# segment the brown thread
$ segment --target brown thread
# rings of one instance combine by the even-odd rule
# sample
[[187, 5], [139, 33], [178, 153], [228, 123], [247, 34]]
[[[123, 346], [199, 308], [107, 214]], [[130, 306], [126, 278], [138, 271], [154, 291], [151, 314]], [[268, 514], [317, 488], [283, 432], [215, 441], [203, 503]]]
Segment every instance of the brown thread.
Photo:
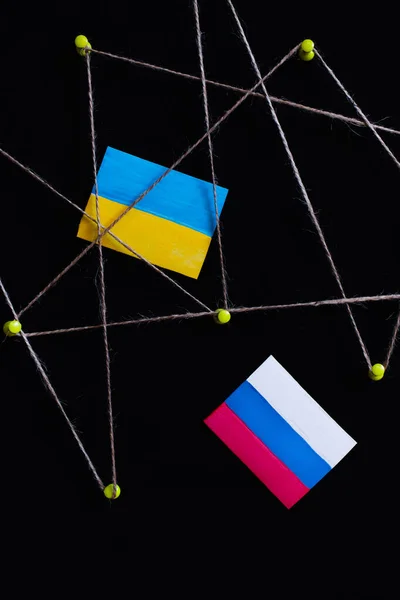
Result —
[[[367, 127], [363, 121], [336, 113], [319, 109], [270, 95], [271, 102], [299, 109], [303, 111], [325, 116], [361, 127]], [[107, 57], [119, 60], [140, 66], [178, 76], [191, 80], [201, 81], [201, 77], [196, 76], [155, 65], [145, 62], [98, 50], [92, 48], [92, 52]], [[239, 93], [246, 94], [246, 90], [242, 88], [208, 79], [206, 79], [205, 83]], [[378, 124], [373, 124], [374, 128], [391, 134], [400, 135], [400, 131], [395, 129], [383, 126]], [[252, 91], [250, 95], [265, 99], [264, 95], [259, 92]]]
[[400, 168], [400, 163], [396, 157], [381, 137], [376, 130], [375, 126], [369, 121], [367, 117], [359, 107], [332, 70], [323, 59], [320, 53], [316, 49], [315, 51], [316, 55], [320, 61], [337, 84], [347, 99], [352, 105], [356, 111], [360, 116], [364, 122], [365, 126], [369, 128], [374, 136], [392, 159], [396, 165], [399, 170]]
[[386, 358], [384, 364], [385, 369], [387, 369], [393, 353], [396, 343], [399, 330], [400, 326], [400, 308], [398, 314], [396, 321], [392, 334], [392, 335], [387, 352]]
[[[80, 449], [83, 454], [90, 469], [101, 489], [104, 490], [104, 485], [83, 445], [77, 432], [74, 426], [68, 417], [57, 394], [54, 389], [37, 354], [34, 351], [29, 341], [22, 330], [19, 334], [27, 347], [28, 351], [34, 362], [45, 386], [57, 404], [73, 435]], [[17, 314], [14, 308], [10, 298], [5, 288], [1, 279], [0, 280], [0, 287], [7, 303], [15, 319], [18, 320]]]
[[[107, 327], [110, 327], [127, 325], [164, 322], [171, 320], [187, 320], [207, 316], [209, 317], [214, 315], [214, 313], [203, 311], [205, 312], [193, 313], [186, 313], [169, 315], [136, 319], [118, 322], [107, 323]], [[77, 332], [100, 329], [104, 325], [100, 324], [98, 325], [77, 327], [47, 331], [39, 332], [26, 333], [27, 337], [34, 337], [57, 334], [64, 333]]]
[[[374, 136], [399, 169], [400, 169], [400, 163], [390, 149], [377, 132], [374, 127], [370, 122], [367, 117], [359, 107], [329, 66], [325, 62], [319, 52], [315, 52], [321, 62], [332, 77], [353, 107], [363, 120], [365, 124], [371, 131]], [[396, 340], [400, 326], [400, 310], [393, 330], [391, 339], [384, 366], [387, 368], [395, 346]]]
[[[226, 0], [229, 6], [239, 29], [240, 36], [248, 52], [254, 71], [258, 77], [273, 119], [276, 125], [293, 171], [295, 177], [312, 220], [316, 229], [335, 278], [339, 287], [342, 297], [346, 297], [342, 283], [337, 269], [332, 256], [328, 247], [323, 233], [298, 169], [291, 151], [287, 140], [265, 86], [257, 63], [246, 36], [236, 11], [231, 0]], [[370, 369], [372, 365], [368, 352], [360, 333], [349, 305], [345, 305], [347, 310], [367, 364]]]
[[236, 313], [245, 313], [257, 311], [266, 311], [293, 308], [301, 308], [325, 306], [330, 306], [352, 304], [361, 304], [365, 302], [378, 301], [385, 301], [400, 300], [400, 294], [387, 294], [385, 295], [365, 296], [350, 298], [344, 298], [305, 302], [283, 304], [271, 305], [263, 305], [252, 307], [247, 307], [231, 308], [229, 312]]
[[93, 247], [94, 243], [88, 246], [70, 263], [42, 290], [18, 313], [18, 319], [44, 295], [48, 291], [76, 264], [78, 263], [81, 258], [88, 253], [91, 248]]
[[[224, 309], [228, 309], [228, 301], [227, 276], [223, 251], [221, 233], [220, 220], [217, 197], [217, 183], [214, 164], [214, 159], [213, 144], [211, 134], [207, 134], [209, 156], [212, 178], [213, 190], [214, 208], [216, 220], [217, 239], [218, 243], [223, 294]], [[205, 121], [206, 131], [210, 131], [210, 125], [209, 106], [205, 74], [203, 51], [201, 37], [200, 20], [197, 0], [193, 0], [193, 6], [195, 18], [196, 30], [196, 38], [200, 67], [202, 88], [203, 102]]]
[[102, 322], [102, 327], [105, 357], [106, 372], [107, 394], [107, 400], [111, 457], [113, 490], [112, 499], [115, 499], [117, 487], [114, 426], [112, 400], [110, 355], [108, 338], [105, 275], [103, 255], [102, 249], [100, 212], [99, 203], [97, 172], [96, 143], [96, 139], [94, 119], [94, 107], [93, 92], [90, 61], [90, 52], [85, 54], [87, 70], [90, 126], [93, 170], [96, 204], [96, 212], [99, 260], [99, 276], [100, 284], [98, 288], [99, 303]]
[[[367, 302], [380, 301], [389, 301], [400, 300], [400, 294], [388, 294], [384, 295], [366, 296], [359, 297], [332, 299], [316, 301], [293, 303], [270, 305], [264, 305], [252, 307], [231, 307], [229, 311], [234, 314], [276, 310], [294, 308], [304, 308], [326, 306], [336, 306], [350, 304], [362, 304]], [[196, 313], [188, 313], [168, 315], [153, 317], [145, 317], [138, 319], [107, 323], [107, 327], [122, 326], [126, 325], [165, 322], [171, 320], [185, 320], [203, 317], [210, 316], [210, 312], [200, 312]], [[75, 327], [55, 330], [26, 333], [26, 337], [35, 337], [92, 330], [100, 329], [103, 325], [98, 323], [98, 325]]]

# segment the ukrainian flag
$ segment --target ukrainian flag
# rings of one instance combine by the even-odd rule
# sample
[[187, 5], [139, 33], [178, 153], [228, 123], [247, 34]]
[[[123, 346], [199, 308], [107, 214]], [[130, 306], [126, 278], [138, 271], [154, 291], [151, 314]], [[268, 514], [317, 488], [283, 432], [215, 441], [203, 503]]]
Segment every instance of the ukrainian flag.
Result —
[[[212, 184], [173, 170], [110, 230], [124, 242], [153, 264], [197, 279], [207, 254], [216, 225], [213, 190]], [[166, 167], [161, 166], [115, 149], [108, 147], [98, 173], [98, 184], [100, 219], [103, 226], [107, 227], [155, 181], [166, 171]], [[94, 241], [97, 237], [97, 225], [84, 215], [79, 226], [78, 237], [88, 241]], [[135, 256], [108, 234], [102, 238], [103, 246]], [[220, 215], [229, 191], [217, 185], [218, 211]], [[95, 190], [94, 187], [85, 210], [91, 217], [96, 218], [96, 207]]]

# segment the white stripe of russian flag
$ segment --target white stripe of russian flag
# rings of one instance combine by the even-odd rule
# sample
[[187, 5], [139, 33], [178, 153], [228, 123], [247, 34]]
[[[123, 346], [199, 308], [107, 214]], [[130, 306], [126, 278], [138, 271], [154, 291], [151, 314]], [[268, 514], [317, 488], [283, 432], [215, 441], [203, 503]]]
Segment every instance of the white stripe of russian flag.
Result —
[[336, 466], [352, 448], [356, 445], [356, 441], [343, 430], [279, 363], [274, 357], [270, 356], [247, 380], [291, 426], [309, 445], [322, 458], [332, 467]]

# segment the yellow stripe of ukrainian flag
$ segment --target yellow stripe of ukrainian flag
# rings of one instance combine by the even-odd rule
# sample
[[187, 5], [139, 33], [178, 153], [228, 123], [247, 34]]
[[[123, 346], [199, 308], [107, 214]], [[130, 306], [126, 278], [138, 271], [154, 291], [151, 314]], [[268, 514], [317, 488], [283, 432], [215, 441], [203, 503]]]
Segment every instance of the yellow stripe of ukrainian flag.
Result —
[[[114, 234], [149, 261], [158, 266], [178, 272], [193, 278], [197, 279], [206, 256], [211, 241], [210, 237], [202, 233], [167, 220], [133, 208], [112, 229]], [[99, 196], [100, 220], [106, 228], [125, 210], [126, 206]], [[97, 236], [97, 225], [84, 215], [81, 220], [77, 236], [88, 241], [94, 241]], [[134, 256], [134, 255], [108, 234], [102, 238], [103, 246]], [[92, 193], [85, 211], [95, 219], [96, 215], [95, 197]]]

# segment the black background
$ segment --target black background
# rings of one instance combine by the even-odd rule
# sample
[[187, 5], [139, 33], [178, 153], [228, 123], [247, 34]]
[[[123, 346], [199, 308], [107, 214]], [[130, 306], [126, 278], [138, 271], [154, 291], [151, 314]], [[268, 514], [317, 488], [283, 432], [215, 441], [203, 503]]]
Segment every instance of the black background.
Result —
[[[10, 492], [3, 495], [8, 510], [22, 516], [40, 515], [43, 524], [53, 514], [80, 515], [112, 525], [114, 540], [129, 545], [128, 529], [172, 522], [178, 531], [209, 518], [208, 543], [219, 543], [221, 522], [246, 530], [251, 524], [278, 541], [289, 528], [304, 527], [324, 541], [335, 534], [345, 537], [348, 551], [367, 537], [393, 526], [398, 434], [394, 414], [398, 397], [399, 355], [396, 351], [383, 382], [370, 382], [362, 352], [344, 307], [325, 307], [234, 316], [228, 327], [218, 327], [209, 319], [109, 329], [118, 478], [123, 494], [110, 505], [98, 488], [52, 398], [47, 393], [21, 339], [11, 339], [0, 345], [3, 480]], [[9, 6], [2, 18], [1, 146], [84, 209], [92, 184], [92, 174], [85, 61], [74, 51], [74, 36], [83, 32], [95, 48], [198, 75], [199, 70], [190, 0], [167, 3], [71, 5], [50, 13], [40, 6], [30, 14]], [[275, 126], [263, 99], [249, 98], [218, 130], [214, 138], [218, 182], [230, 190], [221, 222], [232, 306], [297, 302], [339, 297], [337, 286], [294, 179]], [[349, 296], [399, 292], [398, 197], [400, 173], [368, 130], [279, 105], [275, 107]], [[271, 353], [358, 443], [355, 449], [291, 511], [286, 510], [203, 424], [204, 419]], [[371, 120], [400, 129], [396, 37], [379, 35], [370, 14], [354, 29], [348, 21], [337, 28], [332, 20], [298, 7], [295, 11], [236, 0], [236, 6], [263, 74], [304, 37], [312, 37], [328, 63]], [[98, 162], [108, 145], [169, 167], [204, 131], [200, 84], [92, 54]], [[85, 247], [86, 242], [76, 238], [80, 214], [1, 156], [1, 202], [0, 275], [18, 311]], [[31, 340], [105, 484], [111, 482], [104, 361], [101, 331], [40, 337]], [[198, 306], [138, 260], [105, 249], [108, 320], [197, 310]], [[95, 278], [99, 259], [94, 249], [23, 317], [26, 333], [100, 322]], [[207, 77], [248, 89], [256, 79], [225, 2], [200, 2]], [[293, 57], [266, 84], [270, 94], [350, 116], [357, 116], [317, 58], [306, 64]], [[393, 301], [354, 306], [354, 315], [373, 362], [383, 361], [399, 307]], [[217, 247], [215, 238], [198, 281], [172, 274], [178, 282], [212, 308], [222, 301]], [[207, 147], [205, 143], [178, 167], [184, 172], [210, 181]], [[210, 108], [213, 122], [237, 100], [237, 94], [209, 86]], [[400, 156], [400, 137], [382, 134], [396, 155]], [[1, 321], [11, 318], [5, 302], [0, 298]]]

